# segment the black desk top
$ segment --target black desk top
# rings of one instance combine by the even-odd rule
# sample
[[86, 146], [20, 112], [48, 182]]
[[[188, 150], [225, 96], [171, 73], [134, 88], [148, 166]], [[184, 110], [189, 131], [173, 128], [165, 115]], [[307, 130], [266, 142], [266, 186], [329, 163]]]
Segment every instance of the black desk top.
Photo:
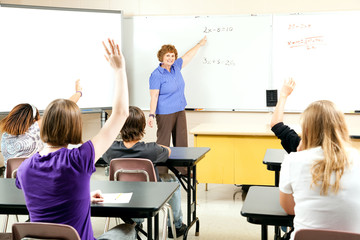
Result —
[[197, 164], [197, 162], [201, 160], [210, 149], [211, 148], [205, 147], [171, 147], [171, 154], [169, 158], [166, 162], [167, 165], [176, 166], [192, 166]]
[[276, 171], [280, 171], [281, 167], [281, 163], [282, 163], [284, 158], [287, 153], [285, 150], [281, 149], [267, 149], [263, 160], [263, 163], [267, 165], [267, 169], [269, 170]]
[[[129, 203], [117, 204], [104, 203], [91, 205], [91, 215], [99, 217], [118, 217], [123, 216], [145, 218], [154, 216], [169, 199], [179, 186], [178, 183], [160, 182], [125, 182], [107, 181], [91, 180], [91, 190], [100, 189], [103, 193], [134, 192]], [[0, 179], [0, 214], [28, 214], [22, 190], [16, 188], [15, 183], [15, 179]]]
[[279, 198], [279, 191], [278, 187], [271, 187], [251, 186], [248, 192], [241, 211], [241, 215], [248, 218], [247, 219], [249, 222], [257, 224], [273, 225], [282, 226], [292, 226], [293, 216], [288, 214], [284, 211], [280, 205]]

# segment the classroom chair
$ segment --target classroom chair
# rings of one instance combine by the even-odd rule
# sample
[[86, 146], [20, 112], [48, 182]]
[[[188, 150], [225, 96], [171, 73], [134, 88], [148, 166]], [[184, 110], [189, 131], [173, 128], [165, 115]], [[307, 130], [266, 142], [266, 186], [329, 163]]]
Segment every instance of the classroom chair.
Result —
[[[109, 180], [112, 181], [136, 181], [157, 182], [155, 171], [153, 164], [149, 159], [135, 158], [116, 158], [110, 161]], [[176, 236], [176, 231], [174, 223], [173, 215], [171, 207], [167, 202], [162, 210], [164, 214], [163, 229], [163, 234], [162, 239], [167, 239], [167, 219], [169, 214], [173, 236]], [[105, 231], [107, 231], [109, 227], [109, 223], [110, 219], [106, 218]]]
[[27, 160], [27, 157], [20, 157], [16, 158], [9, 158], [7, 162], [6, 173], [6, 178], [16, 178], [17, 169], [26, 158]]
[[[7, 178], [16, 178], [17, 169], [21, 164], [27, 157], [21, 157], [17, 158], [9, 158], [7, 162], [7, 164], [5, 176]], [[7, 227], [8, 223], [9, 215], [6, 215], [4, 221], [3, 231], [5, 234]], [[15, 215], [17, 223], [18, 222], [19, 222], [18, 216], [16, 215]]]
[[297, 231], [294, 237], [294, 240], [346, 240], [360, 240], [360, 234], [342, 231], [333, 230], [321, 229], [302, 229], [298, 231]]
[[76, 230], [71, 226], [64, 224], [47, 223], [39, 222], [28, 222], [24, 223], [14, 223], [12, 226], [13, 240], [20, 240], [25, 237], [37, 238], [44, 239], [51, 239], [74, 240], [81, 240]]

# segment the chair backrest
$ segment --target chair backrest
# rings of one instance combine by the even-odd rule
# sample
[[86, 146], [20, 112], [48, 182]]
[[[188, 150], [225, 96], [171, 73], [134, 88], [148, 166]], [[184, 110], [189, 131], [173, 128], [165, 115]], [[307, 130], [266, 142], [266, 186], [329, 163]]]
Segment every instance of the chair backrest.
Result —
[[37, 238], [44, 239], [51, 239], [74, 240], [81, 240], [76, 230], [71, 226], [63, 224], [46, 223], [36, 222], [27, 222], [23, 223], [14, 223], [12, 226], [13, 240], [20, 240], [25, 237]]
[[347, 232], [334, 230], [320, 229], [299, 229], [301, 230], [297, 231], [294, 237], [294, 240], [346, 240], [360, 240], [360, 234], [356, 233]]
[[6, 173], [6, 178], [16, 178], [16, 173], [18, 168], [25, 159], [27, 159], [27, 157], [19, 157], [17, 158], [10, 158], [7, 160]]
[[153, 164], [149, 159], [137, 158], [118, 158], [111, 160], [110, 165], [109, 175], [109, 179], [112, 181], [150, 181], [155, 182], [157, 181], [155, 171]]

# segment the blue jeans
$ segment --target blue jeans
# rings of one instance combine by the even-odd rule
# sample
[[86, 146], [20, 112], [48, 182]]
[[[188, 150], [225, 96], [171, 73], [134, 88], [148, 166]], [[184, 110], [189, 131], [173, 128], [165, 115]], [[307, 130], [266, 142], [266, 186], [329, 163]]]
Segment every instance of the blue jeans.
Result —
[[133, 225], [129, 224], [122, 224], [118, 225], [106, 232], [96, 239], [99, 240], [136, 240], [136, 232]]
[[[179, 185], [179, 187], [175, 192], [168, 202], [170, 205], [172, 209], [174, 218], [174, 224], [176, 228], [180, 228], [182, 225], [182, 216], [183, 218], [181, 207], [181, 186], [179, 181], [175, 175], [171, 174], [161, 174], [160, 178], [162, 182], [177, 182]], [[132, 220], [138, 224], [142, 223], [144, 220], [141, 218], [132, 218]], [[170, 217], [168, 217], [168, 222], [167, 224], [170, 228]]]
[[[179, 185], [179, 187], [175, 192], [168, 202], [170, 205], [172, 209], [174, 218], [174, 223], [176, 228], [180, 228], [181, 227], [183, 222], [182, 220], [183, 214], [182, 216], [181, 203], [181, 186], [179, 181], [176, 176], [175, 176], [172, 174], [161, 174], [161, 176], [160, 177], [162, 182], [177, 182]], [[168, 226], [170, 226], [170, 219], [168, 216]]]

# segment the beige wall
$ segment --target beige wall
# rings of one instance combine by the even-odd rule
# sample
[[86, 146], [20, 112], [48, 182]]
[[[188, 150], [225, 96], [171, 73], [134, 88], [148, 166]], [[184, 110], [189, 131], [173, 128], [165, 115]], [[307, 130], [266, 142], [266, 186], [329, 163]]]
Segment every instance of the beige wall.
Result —
[[[313, 12], [328, 11], [360, 10], [360, 0], [180, 0], [111, 0], [0, 0], [0, 3], [65, 7], [84, 8], [93, 8], [119, 10], [123, 10], [125, 16], [148, 15], [231, 15], [238, 14], [271, 13]], [[232, 112], [188, 112], [187, 117], [189, 130], [197, 125], [201, 123], [236, 124], [256, 126], [256, 125], [263, 126], [269, 123], [271, 117], [271, 113], [254, 113]], [[84, 117], [84, 140], [90, 139], [100, 128], [100, 114], [86, 114]], [[346, 115], [351, 134], [360, 134], [360, 115]], [[285, 122], [295, 126], [299, 123], [299, 114], [286, 114]], [[147, 128], [147, 133], [145, 137], [146, 141], [156, 141], [156, 130]], [[193, 146], [193, 136], [189, 136], [189, 140], [190, 146]]]
[[93, 0], [1, 0], [0, 3], [7, 3], [29, 5], [56, 6], [64, 7], [87, 8], [112, 9], [117, 10], [124, 10], [125, 16], [142, 15], [219, 15], [238, 14], [261, 13], [281, 13], [300, 12], [325, 11], [360, 10], [360, 1], [356, 0], [180, 0]]

